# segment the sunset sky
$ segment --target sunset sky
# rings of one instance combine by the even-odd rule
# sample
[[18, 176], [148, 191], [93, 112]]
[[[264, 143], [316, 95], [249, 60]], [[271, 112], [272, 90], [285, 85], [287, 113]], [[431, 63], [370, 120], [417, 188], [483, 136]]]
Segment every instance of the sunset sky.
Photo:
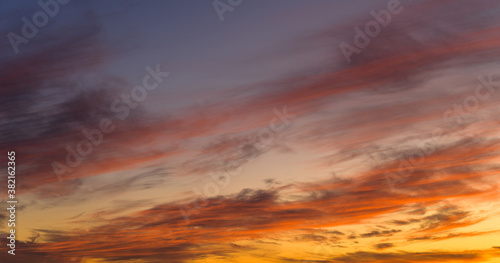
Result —
[[8, 254], [9, 217], [6, 172], [1, 175], [0, 262], [139, 263], [247, 263], [329, 263], [500, 262], [500, 0], [409, 0], [337, 1], [315, 0], [114, 1], [43, 0], [39, 1], [2, 1], [0, 10], [3, 39], [0, 44], [0, 147], [5, 157], [0, 167], [7, 171], [7, 152], [16, 151], [16, 255]]

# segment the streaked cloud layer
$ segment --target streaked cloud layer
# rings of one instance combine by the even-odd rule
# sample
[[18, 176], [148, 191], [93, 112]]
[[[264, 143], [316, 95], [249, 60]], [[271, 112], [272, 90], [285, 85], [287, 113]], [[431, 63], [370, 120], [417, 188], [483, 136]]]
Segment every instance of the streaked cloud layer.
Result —
[[[189, 4], [117, 2], [68, 5], [47, 29], [15, 55], [8, 53], [1, 58], [0, 148], [17, 152], [18, 187], [20, 201], [17, 256], [0, 253], [0, 259], [9, 262], [119, 262], [495, 262], [499, 260], [499, 132], [500, 66], [498, 1], [441, 1], [400, 1], [403, 8], [359, 54], [353, 54], [351, 63], [347, 63], [338, 43], [354, 41], [354, 26], [362, 27], [373, 18], [369, 10], [381, 11], [392, 1], [337, 3], [281, 1], [271, 4], [244, 1], [221, 22], [211, 4]], [[144, 86], [145, 75], [159, 83], [142, 101], [134, 100], [138, 84]], [[83, 140], [101, 140], [75, 165], [70, 165]], [[183, 30], [166, 27], [164, 36], [156, 31], [159, 21], [178, 24]], [[318, 17], [299, 28], [291, 26], [301, 13], [306, 17]], [[0, 231], [7, 236], [7, 212], [0, 215]], [[253, 20], [258, 13], [270, 27], [262, 29]], [[170, 74], [160, 81], [151, 73], [152, 69]], [[15, 23], [2, 25], [5, 33], [19, 29]], [[114, 127], [110, 132], [101, 131], [104, 119]], [[335, 9], [336, 19], [326, 17], [325, 8]], [[186, 12], [193, 15], [191, 22], [178, 16]], [[270, 70], [265, 74], [255, 69], [267, 64]], [[236, 44], [221, 50], [216, 47], [232, 41]], [[170, 16], [155, 17], [163, 7]], [[228, 27], [230, 23], [241, 28], [238, 32]]]

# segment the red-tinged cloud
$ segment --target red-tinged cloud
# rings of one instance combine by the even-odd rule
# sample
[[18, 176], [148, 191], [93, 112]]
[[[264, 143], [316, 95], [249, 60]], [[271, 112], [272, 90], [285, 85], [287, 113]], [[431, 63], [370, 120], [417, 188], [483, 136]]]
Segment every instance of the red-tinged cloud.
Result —
[[480, 250], [478, 251], [448, 252], [420, 252], [414, 253], [408, 252], [388, 253], [362, 252], [349, 253], [343, 256], [332, 258], [330, 262], [360, 262], [389, 263], [397, 263], [402, 262], [407, 263], [426, 262], [430, 263], [447, 262], [484, 262], [494, 256], [496, 254], [490, 250]]
[[[252, 142], [247, 140], [247, 135], [269, 125], [274, 117], [273, 108], [282, 111], [286, 104], [288, 112], [304, 120], [337, 102], [336, 97], [363, 92], [367, 94], [385, 93], [389, 91], [403, 92], [431, 78], [437, 69], [459, 68], [463, 64], [490, 62], [500, 54], [496, 15], [489, 13], [489, 4], [473, 4], [469, 2], [427, 1], [422, 4], [407, 6], [404, 16], [395, 16], [392, 21], [351, 64], [340, 62], [334, 67], [312, 76], [302, 76], [255, 84], [245, 96], [224, 98], [209, 106], [189, 108], [175, 116], [160, 119], [144, 114], [138, 107], [124, 120], [116, 119], [116, 113], [111, 111], [110, 104], [132, 85], [117, 77], [104, 77], [91, 87], [79, 87], [78, 80], [83, 78], [77, 73], [91, 71], [110, 58], [109, 51], [99, 43], [98, 32], [94, 25], [69, 35], [68, 40], [44, 45], [43, 49], [27, 52], [19, 59], [6, 62], [0, 78], [6, 115], [2, 115], [2, 148], [18, 150], [19, 170], [32, 179], [22, 182], [22, 191], [30, 191], [42, 185], [64, 180], [97, 175], [102, 173], [138, 167], [150, 161], [186, 152], [192, 155], [185, 163], [191, 173], [207, 172], [219, 151], [227, 151], [222, 148], [208, 149], [204, 146], [192, 146], [189, 141], [215, 135], [235, 135], [227, 147], [239, 148], [242, 144], [250, 145], [250, 150], [233, 157], [240, 160], [251, 151], [258, 155], [265, 151], [253, 151]], [[325, 119], [336, 126], [325, 125], [317, 129], [304, 129], [295, 135], [307, 143], [329, 145], [328, 140], [338, 135], [340, 130], [351, 130], [350, 137], [336, 145], [343, 149], [364, 146], [359, 142], [376, 141], [393, 135], [389, 130], [366, 133], [371, 127], [404, 126], [440, 118], [443, 112], [416, 114], [403, 119], [391, 114], [398, 110], [405, 110], [401, 105], [394, 107], [394, 101], [375, 109], [369, 108], [362, 112], [342, 110], [337, 114], [346, 114], [337, 120]], [[80, 142], [87, 139], [81, 131], [97, 129], [104, 118], [110, 118], [116, 127], [112, 133], [104, 134], [103, 143], [75, 167], [69, 167], [67, 159], [72, 159], [66, 147], [76, 150]], [[414, 112], [425, 100], [410, 101], [408, 112]], [[464, 17], [473, 25], [485, 26], [478, 29], [461, 22]], [[56, 99], [47, 99], [41, 94], [58, 94]], [[431, 14], [434, 19], [424, 20], [420, 16]], [[440, 36], [443, 30], [448, 30], [446, 39]], [[361, 117], [369, 122], [351, 121]], [[153, 145], [157, 148], [152, 151], [143, 150]], [[377, 115], [386, 117], [375, 122]], [[453, 10], [452, 16], [443, 10]], [[231, 161], [228, 156], [222, 162]], [[315, 140], [319, 133], [324, 136]], [[61, 46], [72, 46], [68, 50]], [[443, 86], [443, 93], [449, 88]], [[323, 37], [332, 35], [326, 32]]]
[[478, 236], [500, 232], [499, 230], [494, 230], [496, 231], [483, 231], [465, 232], [451, 233], [447, 235], [439, 236], [432, 236], [428, 235], [409, 238], [408, 241], [412, 242], [415, 241], [421, 241], [438, 240], [442, 240], [451, 239], [459, 237], [469, 237]]
[[[408, 177], [406, 182], [400, 184], [397, 191], [392, 191], [384, 176], [385, 170], [374, 170], [350, 182], [337, 180], [314, 185], [291, 185], [269, 190], [244, 190], [234, 195], [215, 197], [188, 204], [168, 203], [126, 216], [111, 219], [97, 227], [67, 231], [40, 230], [40, 241], [30, 247], [29, 253], [46, 252], [54, 258], [79, 259], [89, 254], [112, 261], [138, 259], [154, 261], [164, 256], [180, 262], [190, 259], [197, 259], [212, 255], [229, 256], [233, 253], [245, 252], [247, 248], [230, 245], [239, 240], [256, 240], [269, 237], [274, 234], [311, 228], [341, 226], [366, 222], [382, 215], [389, 215], [406, 211], [413, 214], [415, 207], [436, 204], [441, 207], [434, 214], [415, 215], [419, 225], [412, 233], [438, 233], [442, 231], [456, 230], [477, 223], [483, 218], [472, 211], [466, 211], [457, 206], [451, 206], [443, 202], [456, 198], [478, 203], [489, 202], [498, 194], [498, 184], [491, 184], [494, 171], [486, 166], [474, 174], [456, 172], [463, 164], [450, 165], [458, 155], [463, 160], [472, 160], [498, 149], [497, 143], [490, 144], [469, 142], [459, 146], [454, 145], [435, 153], [415, 169], [415, 175]], [[398, 229], [359, 233], [358, 238], [388, 237], [401, 233]], [[321, 236], [328, 235], [339, 237], [338, 233], [317, 233], [313, 231], [308, 235], [303, 235], [295, 241], [312, 242], [329, 238]], [[294, 201], [284, 201], [291, 189], [302, 194], [302, 199]], [[339, 260], [356, 255], [359, 262], [363, 261], [365, 254], [353, 254], [332, 259]], [[369, 256], [379, 256], [397, 259], [399, 254], [382, 254], [374, 253]], [[425, 261], [440, 260], [438, 255], [421, 258]], [[403, 253], [407, 259], [411, 263], [419, 257]], [[374, 245], [376, 249], [390, 249], [389, 245]], [[464, 259], [483, 259], [480, 255], [470, 257], [464, 254]], [[445, 183], [440, 176], [443, 172], [447, 177]], [[417, 195], [413, 194], [420, 189], [424, 189]], [[442, 260], [448, 260], [445, 255]]]
[[[340, 63], [313, 76], [298, 76], [254, 85], [251, 94], [231, 99], [225, 98], [210, 106], [188, 108], [172, 116], [162, 118], [149, 116], [138, 107], [124, 120], [118, 120], [109, 106], [130, 84], [118, 78], [102, 77], [90, 88], [80, 88], [71, 82], [79, 70], [93, 70], [104, 55], [89, 56], [88, 50], [99, 46], [93, 34], [81, 34], [75, 53], [54, 55], [58, 47], [69, 43], [57, 43], [33, 54], [33, 61], [51, 61], [51, 67], [5, 67], [0, 79], [7, 87], [4, 92], [7, 112], [3, 119], [1, 147], [18, 151], [19, 169], [25, 176], [18, 188], [36, 193], [42, 198], [73, 194], [82, 182], [80, 178], [143, 166], [152, 160], [184, 154], [191, 156], [183, 163], [189, 174], [218, 171], [228, 163], [237, 163], [234, 168], [272, 149], [290, 150], [279, 138], [269, 147], [261, 147], [258, 129], [269, 125], [275, 116], [274, 109], [287, 111], [306, 124], [289, 133], [293, 139], [332, 155], [334, 165], [368, 154], [365, 145], [403, 134], [392, 141], [392, 155], [351, 178], [280, 186], [265, 190], [245, 189], [236, 194], [203, 199], [192, 202], [170, 202], [103, 222], [97, 213], [84, 214], [72, 219], [79, 226], [72, 230], [38, 229], [31, 242], [19, 244], [24, 254], [20, 262], [32, 262], [32, 256], [48, 262], [78, 262], [89, 256], [111, 261], [143, 260], [147, 262], [182, 262], [214, 256], [227, 257], [260, 249], [234, 244], [241, 240], [257, 240], [281, 233], [370, 222], [382, 216], [409, 215], [409, 219], [392, 221], [394, 229], [360, 231], [348, 237], [337, 233], [318, 233], [313, 230], [287, 239], [296, 242], [336, 242], [340, 239], [378, 239], [370, 246], [375, 250], [391, 251], [399, 243], [380, 239], [401, 235], [403, 226], [411, 225], [413, 241], [432, 236], [448, 239], [474, 235], [448, 233], [483, 221], [485, 216], [460, 205], [448, 205], [448, 199], [480, 204], [498, 200], [498, 166], [494, 165], [500, 149], [497, 138], [485, 136], [451, 141], [444, 136], [420, 157], [411, 159], [405, 153], [423, 151], [416, 146], [407, 150], [398, 144], [415, 135], [401, 132], [442, 119], [443, 111], [427, 104], [453, 104], [456, 99], [462, 99], [464, 92], [445, 94], [456, 89], [450, 77], [448, 85], [425, 90], [425, 96], [421, 96], [420, 85], [434, 78], [437, 70], [461, 70], [464, 64], [480, 65], [498, 58], [500, 54], [496, 14], [485, 3], [475, 5], [468, 2], [428, 1], [405, 8], [408, 15], [398, 17], [361, 53], [356, 55], [351, 64]], [[360, 252], [331, 256], [330, 262], [481, 262], [498, 254], [498, 251], [396, 253]], [[58, 178], [50, 164], [57, 162], [67, 166], [68, 147], [75, 149], [84, 138], [83, 129], [96, 129], [103, 118], [114, 118], [115, 131], [104, 135], [102, 144], [78, 165]], [[388, 95], [379, 104], [358, 105], [358, 95]], [[115, 193], [137, 183], [147, 175], [142, 175], [118, 183], [108, 192]], [[55, 101], [44, 100], [43, 94], [62, 91], [57, 85], [72, 86], [71, 92], [60, 94]], [[116, 214], [117, 208], [101, 212], [110, 217]], [[76, 58], [85, 59], [82, 67], [73, 63]], [[292, 262], [299, 259], [275, 258], [284, 262]], [[477, 127], [482, 134], [492, 127]], [[429, 139], [429, 132], [415, 138]], [[206, 142], [217, 134], [219, 141]], [[433, 18], [428, 20], [421, 19], [425, 14]], [[25, 81], [23, 72], [32, 76]], [[427, 210], [430, 206], [438, 207], [435, 211]], [[451, 16], [444, 10], [454, 10]], [[444, 135], [454, 133], [445, 129]], [[30, 62], [30, 53], [24, 63]], [[441, 36], [444, 29], [447, 38]]]
[[[71, 181], [56, 186], [52, 184], [61, 180], [74, 180], [80, 177], [91, 176], [119, 169], [133, 168], [140, 164], [170, 155], [176, 150], [173, 145], [166, 143], [162, 145], [152, 141], [150, 128], [139, 119], [144, 111], [140, 108], [130, 109], [126, 122], [119, 119], [111, 108], [113, 101], [121, 96], [132, 85], [120, 78], [95, 72], [120, 51], [118, 47], [111, 51], [101, 43], [100, 26], [86, 22], [81, 24], [70, 25], [65, 29], [58, 31], [65, 38], [55, 37], [50, 35], [40, 36], [44, 43], [36, 48], [27, 48], [16, 57], [5, 61], [1, 64], [0, 83], [2, 84], [0, 104], [0, 120], [2, 124], [0, 130], [0, 148], [10, 151], [16, 151], [17, 172], [26, 178], [18, 183], [18, 193], [22, 194], [42, 186], [50, 187], [49, 195], [63, 195], [72, 193]], [[111, 123], [113, 131], [106, 133], [101, 128], [103, 119]], [[43, 189], [38, 189], [41, 198], [48, 196]], [[85, 153], [85, 157], [81, 159], [80, 151]], [[149, 146], [149, 152], [142, 149]]]

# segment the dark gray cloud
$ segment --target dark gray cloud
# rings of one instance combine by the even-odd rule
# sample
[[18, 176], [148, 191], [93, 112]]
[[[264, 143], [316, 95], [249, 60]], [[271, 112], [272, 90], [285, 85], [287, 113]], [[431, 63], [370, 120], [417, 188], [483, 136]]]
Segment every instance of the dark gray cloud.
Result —
[[380, 250], [388, 248], [394, 247], [394, 244], [390, 243], [377, 243], [379, 244], [375, 244], [374, 247], [375, 248], [378, 250]]

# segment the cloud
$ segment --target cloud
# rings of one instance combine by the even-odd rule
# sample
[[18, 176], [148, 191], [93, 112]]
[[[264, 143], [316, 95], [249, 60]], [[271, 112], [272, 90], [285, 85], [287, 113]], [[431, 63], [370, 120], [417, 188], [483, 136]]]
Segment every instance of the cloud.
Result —
[[406, 225], [414, 223], [417, 223], [421, 220], [419, 219], [410, 219], [408, 220], [393, 220], [392, 223], [396, 225]]
[[321, 235], [309, 234], [304, 234], [294, 239], [297, 241], [301, 241], [308, 242], [312, 241], [315, 242], [322, 242], [327, 240], [327, 237]]
[[407, 240], [409, 241], [416, 241], [437, 240], [443, 240], [462, 237], [469, 237], [485, 235], [500, 232], [497, 230], [493, 231], [480, 231], [464, 232], [450, 233], [446, 235], [440, 236], [431, 236], [425, 235], [427, 236], [414, 237]]
[[[414, 222], [410, 219], [402, 222], [418, 223], [421, 227], [408, 234], [430, 233], [434, 234], [472, 225], [484, 219], [481, 215], [463, 209], [457, 205], [448, 205], [446, 200], [456, 198], [474, 203], [488, 202], [498, 193], [494, 178], [496, 169], [484, 164], [498, 147], [497, 142], [492, 140], [478, 141], [471, 140], [449, 146], [430, 155], [415, 168], [415, 173], [399, 184], [397, 192], [391, 189], [384, 176], [385, 172], [391, 169], [391, 164], [362, 173], [354, 180], [338, 180], [334, 178], [322, 182], [310, 183], [297, 183], [266, 190], [246, 189], [234, 194], [199, 200], [198, 207], [177, 202], [166, 203], [125, 216], [114, 217], [112, 212], [105, 222], [101, 221], [98, 226], [85, 230], [58, 231], [40, 230], [40, 239], [48, 242], [38, 243], [30, 248], [30, 252], [45, 251], [57, 258], [81, 258], [90, 252], [97, 257], [109, 260], [132, 259], [154, 260], [158, 257], [173, 255], [173, 260], [181, 261], [211, 255], [228, 256], [238, 249], [228, 245], [236, 240], [255, 240], [267, 238], [274, 234], [289, 231], [359, 224], [383, 215], [404, 214], [415, 211], [415, 207], [437, 207], [434, 213], [416, 214]], [[334, 260], [349, 262], [355, 257], [359, 258], [358, 262], [374, 261], [387, 262], [396, 261], [406, 256], [409, 262], [416, 262], [418, 258], [424, 260], [452, 259], [452, 254], [369, 254], [349, 254]], [[330, 233], [312, 232], [297, 236], [300, 240], [318, 242], [328, 235], [340, 235], [344, 233], [334, 231]], [[381, 229], [360, 234], [361, 237], [383, 237], [398, 233], [399, 229]], [[480, 254], [465, 254], [456, 257], [473, 260], [481, 258]], [[301, 194], [302, 198], [286, 201], [290, 192]], [[478, 167], [465, 172], [456, 168], [464, 165]], [[189, 223], [186, 222], [180, 207], [189, 217]], [[204, 253], [193, 252], [195, 248]], [[464, 160], [464, 164], [453, 160]], [[448, 238], [459, 238], [459, 234]]]
[[[272, 110], [287, 105], [289, 112], [302, 117], [311, 116], [331, 106], [332, 102], [343, 104], [342, 97], [385, 93], [395, 90], [404, 92], [432, 76], [436, 69], [460, 65], [452, 63], [457, 56], [478, 63], [491, 61], [500, 54], [494, 28], [495, 16], [484, 13], [489, 6], [485, 4], [475, 5], [466, 2], [454, 3], [441, 1], [437, 4], [427, 2], [414, 6], [411, 15], [398, 18], [391, 24], [392, 30], [386, 30], [350, 65], [341, 62], [313, 76], [298, 76], [256, 84], [251, 87], [239, 88], [212, 104], [189, 107], [174, 115], [166, 113], [160, 117], [144, 116], [138, 108], [125, 123], [117, 123], [116, 131], [105, 138], [106, 143], [101, 146], [67, 177], [73, 179], [142, 166], [151, 161], [187, 152], [191, 156], [183, 163], [187, 173], [195, 174], [220, 170], [220, 166], [229, 163], [244, 164], [249, 156], [256, 157], [273, 148], [288, 149], [278, 138], [270, 148], [256, 148], [256, 142], [247, 138], [255, 138], [255, 130], [266, 126], [273, 117]], [[51, 161], [64, 162], [67, 154], [65, 146], [73, 147], [84, 138], [80, 130], [97, 126], [96, 121], [113, 115], [108, 108], [119, 93], [133, 85], [119, 77], [100, 74], [97, 83], [85, 80], [80, 72], [92, 72], [116, 55], [99, 40], [99, 25], [85, 24], [78, 29], [59, 33], [66, 36], [64, 40], [48, 41], [44, 48], [25, 53], [24, 57], [4, 63], [0, 81], [5, 87], [1, 92], [4, 107], [9, 116], [3, 123], [0, 133], [9, 141], [2, 139], [2, 148], [14, 148], [26, 154], [20, 158], [21, 168], [32, 180], [23, 182], [23, 190], [30, 191], [41, 185], [55, 183], [57, 179], [50, 166]], [[370, 142], [381, 140], [405, 129], [417, 121], [434, 120], [438, 117], [433, 107], [423, 108], [421, 100], [412, 100], [412, 95], [403, 100], [394, 100], [388, 105], [367, 105], [358, 110], [347, 107], [337, 112], [343, 116], [320, 119], [314, 129], [304, 129], [291, 135], [310, 147], [331, 145], [335, 137], [339, 151], [333, 154], [333, 161], [346, 160], [367, 153], [361, 150]], [[428, 95], [426, 104], [435, 105], [439, 102], [452, 101], [449, 97], [431, 100], [435, 92]], [[462, 17], [485, 26], [483, 31], [463, 24]], [[220, 136], [218, 142], [208, 145], [197, 140], [212, 136]], [[420, 15], [433, 13], [438, 24], [420, 19]], [[322, 32], [322, 35], [309, 36], [313, 42], [315, 37], [330, 37], [332, 32]], [[459, 10], [445, 16], [443, 10]], [[450, 8], [461, 4], [472, 8]], [[142, 150], [148, 146], [155, 149], [147, 152]], [[447, 33], [447, 38], [440, 37], [444, 29]], [[247, 147], [239, 148], [242, 142], [247, 142]], [[244, 94], [229, 100], [235, 93]], [[393, 112], [403, 112], [398, 117]], [[388, 126], [393, 128], [392, 133], [387, 130]], [[337, 26], [332, 31], [339, 32]], [[348, 134], [340, 131], [350, 130]]]
[[451, 228], [455, 228], [459, 226], [474, 224], [481, 221], [483, 219], [471, 220], [464, 220], [470, 216], [470, 212], [464, 211], [459, 210], [457, 206], [447, 206], [438, 210], [438, 213], [433, 214], [425, 217], [421, 220], [421, 229], [425, 231], [439, 231]]
[[[488, 196], [497, 191], [496, 186], [488, 183], [489, 172], [479, 173], [472, 178], [469, 173], [444, 173], [446, 178], [427, 172], [422, 173], [418, 169], [430, 170], [433, 165], [443, 170], [442, 164], [459, 156], [463, 160], [474, 160], [473, 156], [490, 153], [490, 147], [477, 143], [456, 148], [452, 151], [441, 151], [428, 158], [431, 162], [417, 169], [418, 179], [409, 179], [401, 185], [402, 191], [391, 191], [381, 171], [369, 171], [353, 182], [333, 180], [315, 184], [301, 184], [289, 185], [270, 190], [245, 189], [236, 194], [214, 197], [199, 201], [199, 207], [180, 206], [190, 216], [190, 222], [186, 223], [177, 203], [167, 203], [126, 216], [108, 219], [106, 223], [83, 232], [78, 230], [60, 233], [47, 233], [49, 242], [37, 244], [33, 251], [57, 251], [66, 256], [79, 258], [90, 251], [97, 257], [116, 259], [125, 258], [145, 259], [151, 254], [167, 255], [175, 251], [176, 259], [198, 258], [201, 254], [191, 253], [194, 247], [209, 248], [205, 254], [226, 255], [234, 250], [218, 247], [214, 248], [214, 244], [228, 244], [236, 240], [265, 238], [274, 233], [309, 228], [340, 226], [361, 223], [365, 220], [371, 220], [381, 215], [389, 215], [396, 212], [413, 211], [415, 205], [440, 204], [436, 213], [422, 216], [420, 220], [421, 228], [414, 231], [436, 233], [442, 231], [456, 229], [479, 222], [481, 218], [462, 210], [458, 207], [440, 203], [449, 198], [459, 198], [480, 201], [482, 196]], [[414, 259], [451, 258], [450, 254], [415, 255], [411, 254], [355, 254], [360, 258], [380, 257], [380, 260], [408, 256], [410, 262]], [[385, 229], [363, 233], [361, 237], [383, 237], [398, 233], [399, 229]], [[293, 201], [283, 201], [290, 189], [300, 190], [305, 198]], [[312, 233], [299, 236], [301, 240], [319, 241], [326, 233]], [[414, 195], [412, 189], [425, 183], [425, 190], [419, 195]], [[466, 254], [461, 256], [465, 259], [477, 259], [480, 255], [472, 256]], [[448, 188], [438, 187], [445, 178]], [[126, 257], [121, 250], [125, 248], [129, 251]], [[332, 235], [340, 234], [332, 231]], [[346, 256], [347, 261], [352, 256]], [[469, 181], [475, 184], [464, 183]]]
[[[40, 187], [51, 188], [52, 194], [63, 195], [71, 193], [71, 189], [52, 184], [59, 181], [50, 164], [56, 161], [66, 165], [66, 145], [75, 149], [77, 144], [86, 138], [82, 133], [83, 129], [91, 130], [98, 127], [101, 118], [110, 118], [115, 115], [110, 108], [111, 103], [129, 84], [124, 80], [98, 71], [100, 67], [122, 49], [117, 45], [112, 51], [101, 43], [100, 25], [88, 20], [78, 20], [64, 28], [57, 30], [58, 37], [53, 37], [50, 32], [40, 36], [44, 44], [24, 50], [15, 58], [4, 60], [1, 65], [0, 82], [3, 88], [0, 92], [0, 123], [0, 148], [14, 150], [21, 154], [17, 155], [18, 171], [30, 180], [23, 180], [18, 184], [21, 193]], [[133, 146], [134, 141], [125, 141], [124, 131], [104, 136], [107, 144], [96, 150], [84, 161], [95, 164], [95, 168], [104, 165], [103, 156], [118, 156], [131, 160], [135, 158], [116, 152], [121, 148]], [[64, 185], [72, 184], [78, 177], [93, 174], [87, 165], [82, 165], [83, 173], [73, 173]], [[38, 189], [41, 199], [52, 195], [43, 189]], [[139, 108], [130, 115], [141, 115]], [[126, 131], [134, 125], [130, 124]], [[105, 169], [95, 169], [101, 171]]]
[[373, 246], [378, 250], [381, 250], [389, 248], [394, 247], [394, 244], [390, 243], [380, 243]]
[[368, 233], [366, 233], [360, 234], [360, 237], [364, 238], [373, 237], [390, 236], [394, 234], [395, 233], [401, 232], [401, 230], [397, 229], [394, 229], [390, 230], [385, 230], [381, 231], [375, 230]]
[[343, 235], [341, 236], [345, 235], [345, 234], [337, 230], [332, 230], [334, 231], [328, 231], [329, 234], [339, 235]]
[[480, 262], [485, 260], [487, 253], [482, 251], [458, 252], [425, 252], [413, 253], [409, 252], [387, 253], [364, 252], [360, 251], [361, 252], [348, 253], [343, 256], [333, 258], [333, 262], [367, 262], [380, 263], [384, 262], [389, 263], [406, 262], [404, 263], [423, 262]]
[[[340, 63], [313, 76], [297, 76], [254, 85], [248, 94], [201, 107], [189, 107], [173, 116], [166, 114], [160, 118], [144, 118], [140, 109], [124, 123], [117, 123], [116, 131], [106, 137], [106, 143], [59, 185], [48, 163], [66, 158], [65, 145], [74, 147], [82, 139], [81, 130], [86, 127], [97, 127], [99, 118], [113, 116], [108, 106], [129, 83], [118, 77], [100, 75], [90, 87], [82, 87], [80, 71], [91, 72], [109, 58], [98, 40], [98, 30], [92, 26], [70, 34], [70, 40], [51, 42], [44, 48], [1, 66], [0, 82], [5, 88], [0, 91], [0, 108], [9, 114], [1, 115], [1, 148], [12, 148], [20, 152], [19, 169], [26, 177], [19, 186], [25, 191], [31, 191], [41, 198], [54, 198], [78, 192], [84, 177], [140, 167], [151, 161], [175, 155], [189, 155], [183, 163], [187, 175], [222, 170], [228, 163], [237, 162], [236, 168], [272, 149], [289, 149], [278, 137], [269, 148], [259, 148], [257, 129], [267, 126], [274, 116], [272, 109], [284, 106], [299, 119], [287, 136], [325, 154], [331, 163], [338, 164], [366, 157], [369, 143], [388, 140], [395, 148], [382, 163], [366, 165], [370, 168], [347, 179], [332, 178], [326, 181], [280, 185], [272, 189], [244, 189], [237, 193], [198, 200], [198, 205], [173, 200], [138, 212], [117, 216], [118, 212], [131, 204], [119, 204], [105, 211], [85, 211], [85, 215], [75, 218], [75, 223], [100, 222], [96, 226], [66, 230], [40, 229], [23, 247], [25, 262], [35, 262], [31, 257], [40, 256], [37, 262], [77, 262], [89, 255], [109, 261], [140, 260], [153, 262], [203, 260], [212, 255], [223, 257], [255, 249], [233, 243], [239, 240], [257, 240], [288, 231], [352, 225], [396, 214], [410, 215], [415, 218], [391, 221], [392, 225], [404, 226], [418, 223], [412, 241], [430, 239], [432, 235], [473, 225], [486, 218], [482, 215], [459, 206], [442, 205], [449, 199], [458, 199], [475, 204], [498, 199], [498, 167], [493, 165], [499, 152], [498, 139], [481, 137], [453, 140], [442, 138], [433, 150], [397, 179], [393, 190], [386, 177], [400, 170], [402, 162], [407, 160], [405, 153], [420, 150], [414, 145], [400, 145], [411, 139], [429, 139], [429, 133], [407, 133], [421, 124], [429, 124], [443, 119], [439, 104], [451, 105], [465, 93], [448, 93], [456, 89], [450, 80], [448, 87], [417, 90], [421, 85], [433, 79], [439, 70], [460, 69], [464, 64], [492, 62], [500, 56], [498, 30], [490, 25], [497, 21], [495, 13], [486, 13], [488, 6], [459, 1], [462, 7], [450, 1], [427, 1], [419, 5], [392, 30], [386, 30], [351, 64]], [[360, 251], [332, 257], [333, 262], [412, 262], [481, 261], [491, 252], [478, 251], [462, 252], [378, 253]], [[150, 173], [140, 174], [93, 191], [117, 193], [123, 190], [146, 189], [163, 181], [164, 171], [154, 170]], [[321, 242], [346, 234], [339, 231], [299, 234], [296, 241]], [[402, 230], [392, 229], [349, 235], [348, 239], [392, 236]], [[475, 233], [453, 233], [442, 238], [464, 237]], [[394, 243], [376, 243], [374, 249], [390, 248]], [[290, 192], [300, 194], [300, 198], [290, 199]], [[463, 17], [473, 24], [482, 26], [468, 27]], [[428, 206], [442, 207], [433, 213]], [[190, 220], [187, 224], [183, 212], [187, 212]], [[443, 10], [456, 10], [449, 16]], [[427, 21], [423, 16], [437, 17]], [[375, 97], [381, 101], [367, 102]], [[108, 220], [98, 220], [105, 214]], [[456, 131], [448, 131], [445, 137]]]

